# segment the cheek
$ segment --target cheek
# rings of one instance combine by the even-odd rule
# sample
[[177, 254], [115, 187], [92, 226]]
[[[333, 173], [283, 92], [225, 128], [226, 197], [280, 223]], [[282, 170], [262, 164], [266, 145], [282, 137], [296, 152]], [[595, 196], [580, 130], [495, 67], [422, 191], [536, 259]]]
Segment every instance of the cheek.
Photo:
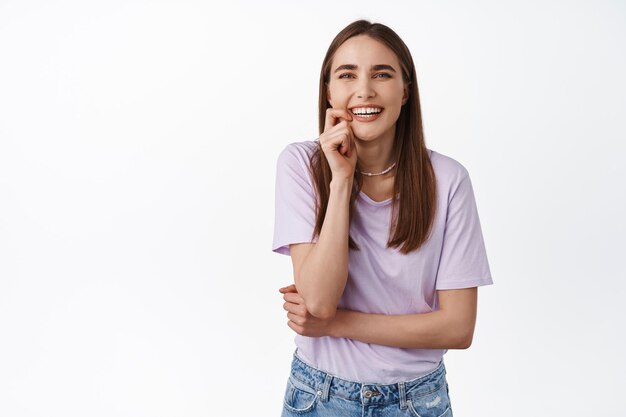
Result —
[[390, 85], [388, 90], [386, 92], [386, 96], [390, 103], [393, 103], [394, 106], [402, 106], [402, 98], [404, 94], [404, 90], [403, 85], [399, 84], [397, 85]]
[[335, 108], [343, 108], [343, 109], [347, 108], [347, 101], [344, 99], [333, 97], [332, 100], [332, 107]]
[[340, 107], [344, 107], [347, 105], [349, 94], [343, 89], [339, 86], [332, 86], [328, 92], [330, 100], [332, 100], [335, 108]]
[[402, 110], [402, 107], [400, 102], [394, 109], [393, 114], [394, 119], [397, 119], [399, 116]]
[[387, 112], [386, 118], [388, 121], [388, 123], [393, 123], [397, 122], [397, 118], [398, 119], [402, 109], [401, 107], [401, 103], [395, 103], [394, 101], [393, 105], [386, 108], [386, 114]]

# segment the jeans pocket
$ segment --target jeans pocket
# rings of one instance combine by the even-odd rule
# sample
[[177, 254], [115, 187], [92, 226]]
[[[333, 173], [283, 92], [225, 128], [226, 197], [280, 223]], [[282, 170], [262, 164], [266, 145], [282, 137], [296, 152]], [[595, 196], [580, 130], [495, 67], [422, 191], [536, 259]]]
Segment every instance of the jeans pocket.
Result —
[[318, 402], [320, 396], [320, 392], [315, 390], [315, 388], [310, 386], [299, 380], [292, 375], [290, 375], [287, 384], [284, 400], [284, 407], [289, 411], [295, 413], [306, 413], [312, 411]]
[[410, 396], [407, 400], [408, 409], [413, 417], [452, 417], [452, 412], [450, 400], [448, 394], [447, 382], [445, 380], [438, 386], [440, 387], [426, 394]]

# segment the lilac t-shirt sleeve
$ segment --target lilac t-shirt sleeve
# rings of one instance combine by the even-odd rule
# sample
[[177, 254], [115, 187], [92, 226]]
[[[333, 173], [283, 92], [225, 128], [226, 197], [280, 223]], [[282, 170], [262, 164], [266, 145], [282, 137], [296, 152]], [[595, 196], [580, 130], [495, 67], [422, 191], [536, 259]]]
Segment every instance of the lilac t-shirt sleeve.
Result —
[[318, 237], [312, 238], [315, 225], [316, 215], [315, 209], [316, 199], [314, 188], [308, 169], [308, 155], [303, 145], [292, 143], [284, 148], [277, 159], [275, 189], [275, 218], [272, 251], [290, 256], [289, 244], [317, 242]]
[[482, 232], [472, 185], [468, 172], [464, 168], [457, 184], [452, 190], [449, 198], [442, 250], [438, 269], [435, 290], [466, 288], [493, 284], [489, 266]]

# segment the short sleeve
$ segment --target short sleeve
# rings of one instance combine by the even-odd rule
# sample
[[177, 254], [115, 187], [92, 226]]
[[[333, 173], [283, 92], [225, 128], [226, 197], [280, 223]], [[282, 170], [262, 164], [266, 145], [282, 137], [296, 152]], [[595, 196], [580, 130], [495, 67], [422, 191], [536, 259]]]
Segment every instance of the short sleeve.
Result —
[[303, 143], [293, 143], [286, 146], [279, 155], [276, 166], [275, 197], [275, 218], [272, 250], [277, 253], [290, 255], [289, 244], [298, 243], [308, 243], [317, 242], [318, 237], [312, 238], [316, 217], [316, 197], [309, 171], [308, 151]]
[[452, 190], [448, 204], [442, 249], [437, 275], [435, 289], [438, 290], [466, 288], [493, 284], [489, 266], [472, 184], [468, 172], [463, 168], [461, 177], [456, 188]]

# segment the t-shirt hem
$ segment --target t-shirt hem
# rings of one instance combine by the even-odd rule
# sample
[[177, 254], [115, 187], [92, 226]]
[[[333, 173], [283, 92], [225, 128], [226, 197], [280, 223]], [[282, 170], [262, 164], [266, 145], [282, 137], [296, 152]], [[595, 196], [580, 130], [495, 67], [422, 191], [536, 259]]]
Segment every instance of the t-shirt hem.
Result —
[[480, 280], [473, 280], [469, 281], [465, 280], [447, 282], [436, 286], [435, 288], [436, 290], [455, 289], [469, 288], [488, 285], [493, 285], [493, 282], [491, 278], [487, 278]]
[[310, 359], [296, 346], [296, 351], [292, 354], [307, 365], [313, 368], [349, 382], [359, 384], [368, 384], [383, 385], [396, 384], [400, 382], [404, 382], [420, 378], [432, 373], [439, 367], [444, 360], [443, 357], [447, 350], [442, 350], [442, 354], [437, 361], [420, 361], [429, 363], [432, 365], [428, 369], [406, 375], [389, 376], [388, 378], [382, 379], [375, 377], [359, 377], [354, 375], [350, 375], [339, 370], [332, 370], [322, 366], [320, 366]]
[[290, 251], [289, 246], [290, 244], [307, 243], [317, 243], [318, 240], [316, 239], [311, 240], [310, 238], [292, 238], [285, 242], [280, 242], [273, 245], [272, 250], [273, 252], [281, 254], [290, 256]]

